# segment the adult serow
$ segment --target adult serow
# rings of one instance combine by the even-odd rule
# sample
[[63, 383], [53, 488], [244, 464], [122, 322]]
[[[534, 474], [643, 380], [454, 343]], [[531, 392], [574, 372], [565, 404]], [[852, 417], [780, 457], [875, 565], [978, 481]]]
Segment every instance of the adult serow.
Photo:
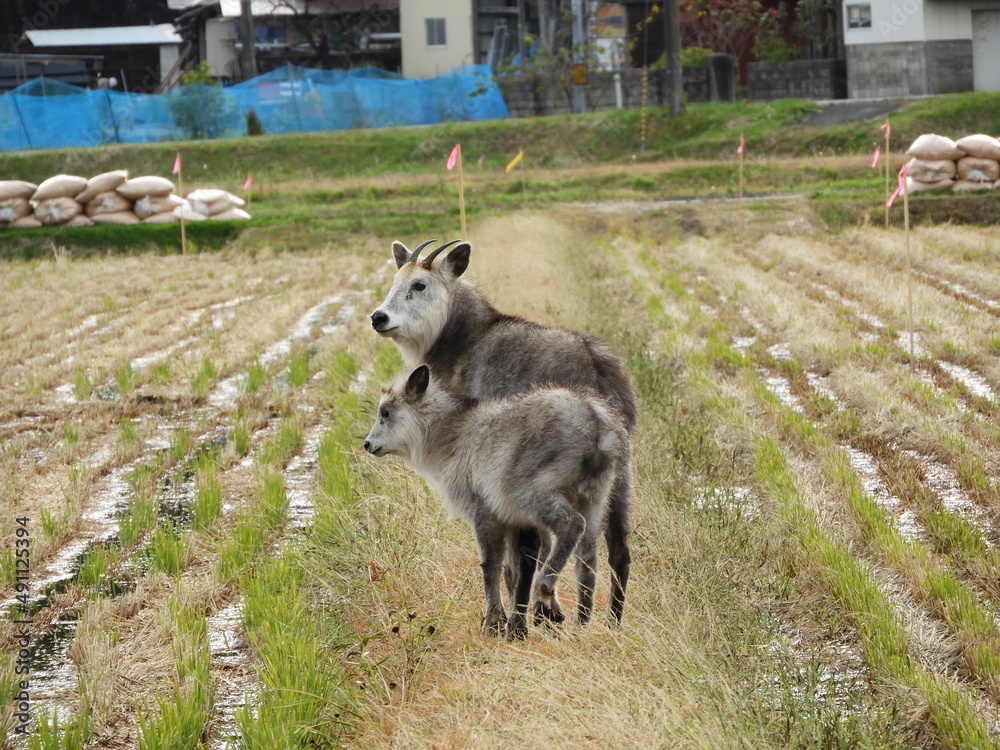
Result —
[[[527, 628], [526, 613], [515, 604], [506, 617], [500, 591], [502, 561], [514, 537], [525, 528], [541, 529], [553, 538], [533, 584], [534, 597], [544, 607], [553, 607], [556, 581], [571, 554], [577, 553], [577, 573], [595, 570], [598, 543], [609, 496], [618, 472], [626, 467], [628, 436], [618, 417], [597, 394], [544, 386], [511, 398], [475, 402], [457, 395], [440, 386], [424, 364], [400, 377], [380, 399], [376, 420], [363, 446], [372, 456], [399, 455], [425, 477], [452, 516], [461, 517], [473, 528], [480, 554], [486, 602], [483, 632], [522, 638]], [[584, 575], [579, 584], [578, 608], [592, 609], [594, 577]]]
[[[410, 368], [425, 362], [438, 379], [459, 394], [476, 399], [512, 397], [541, 384], [593, 390], [605, 399], [632, 437], [638, 418], [636, 393], [625, 366], [606, 342], [587, 333], [542, 325], [498, 310], [476, 286], [461, 277], [468, 267], [471, 251], [470, 243], [454, 241], [438, 247], [421, 260], [420, 253], [433, 239], [410, 252], [401, 242], [393, 242], [392, 253], [398, 270], [386, 299], [371, 315], [373, 330], [395, 342]], [[631, 561], [628, 543], [631, 484], [631, 451], [625, 450], [624, 469], [616, 473], [604, 529], [611, 572], [610, 610], [615, 621], [621, 622]], [[511, 551], [516, 557], [506, 570], [511, 597], [526, 606], [537, 557], [546, 540], [531, 530], [525, 530]], [[536, 601], [535, 616], [562, 621], [563, 617], [554, 599], [552, 610]], [[578, 620], [586, 622], [591, 612], [578, 607]]]

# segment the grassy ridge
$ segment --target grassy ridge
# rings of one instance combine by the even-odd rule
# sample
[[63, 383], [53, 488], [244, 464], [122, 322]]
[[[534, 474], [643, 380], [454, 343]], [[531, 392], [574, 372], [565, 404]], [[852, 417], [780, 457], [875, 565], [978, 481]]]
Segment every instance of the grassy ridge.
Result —
[[[439, 170], [454, 142], [461, 142], [468, 166], [482, 155], [489, 165], [503, 165], [523, 147], [534, 164], [546, 167], [624, 162], [632, 159], [729, 158], [740, 133], [746, 134], [752, 155], [798, 156], [863, 153], [880, 137], [876, 123], [861, 120], [826, 128], [801, 126], [802, 119], [816, 108], [810, 101], [783, 100], [775, 102], [693, 105], [674, 119], [662, 108], [651, 108], [645, 155], [638, 153], [641, 111], [631, 110], [416, 127], [339, 131], [244, 138], [7, 153], [0, 155], [0, 177], [38, 181], [61, 172], [90, 175], [112, 169], [127, 169], [134, 174], [167, 174], [179, 149], [184, 155], [184, 179], [190, 183], [209, 180], [237, 187], [249, 171], [266, 180], [330, 178]], [[941, 96], [908, 103], [892, 116], [892, 150], [904, 150], [920, 132], [939, 132], [956, 137], [974, 132], [1000, 132], [1000, 97], [990, 92]]]

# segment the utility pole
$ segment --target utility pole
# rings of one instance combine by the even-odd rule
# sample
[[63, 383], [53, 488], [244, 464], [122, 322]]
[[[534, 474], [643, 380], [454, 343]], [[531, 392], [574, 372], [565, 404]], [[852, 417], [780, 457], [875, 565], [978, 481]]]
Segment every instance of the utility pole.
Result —
[[585, 112], [586, 107], [585, 87], [586, 79], [586, 42], [584, 30], [584, 17], [583, 0], [572, 0], [573, 70], [573, 111], [579, 113]]
[[241, 0], [241, 12], [239, 28], [242, 44], [239, 57], [242, 80], [246, 81], [256, 77], [257, 71], [255, 49], [255, 35], [253, 18], [251, 6], [251, 0]]
[[683, 82], [683, 71], [681, 59], [681, 39], [679, 17], [679, 0], [665, 0], [663, 10], [666, 39], [665, 37], [667, 85], [670, 115], [675, 116], [680, 115], [682, 110]]

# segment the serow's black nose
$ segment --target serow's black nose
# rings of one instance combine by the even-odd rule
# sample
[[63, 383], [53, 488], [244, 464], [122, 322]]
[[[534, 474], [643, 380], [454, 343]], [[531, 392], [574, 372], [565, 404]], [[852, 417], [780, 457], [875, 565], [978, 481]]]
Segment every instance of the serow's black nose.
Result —
[[364, 443], [364, 448], [367, 452], [371, 452], [371, 445], [370, 441], [366, 440]]
[[380, 310], [377, 310], [370, 315], [372, 326], [373, 328], [377, 329], [385, 325], [388, 321], [388, 314]]

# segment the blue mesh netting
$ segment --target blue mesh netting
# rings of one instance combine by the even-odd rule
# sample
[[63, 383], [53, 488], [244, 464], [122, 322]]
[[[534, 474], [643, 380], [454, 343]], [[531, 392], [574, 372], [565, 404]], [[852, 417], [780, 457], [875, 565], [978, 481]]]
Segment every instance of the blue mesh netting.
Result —
[[252, 107], [267, 134], [507, 118], [507, 108], [487, 66], [464, 66], [430, 79], [410, 79], [374, 68], [327, 71], [288, 66], [226, 89], [194, 85], [157, 95], [88, 90], [41, 77], [0, 96], [0, 150], [12, 150], [87, 146], [121, 142], [151, 142], [189, 138], [208, 138], [246, 134], [246, 114]]

